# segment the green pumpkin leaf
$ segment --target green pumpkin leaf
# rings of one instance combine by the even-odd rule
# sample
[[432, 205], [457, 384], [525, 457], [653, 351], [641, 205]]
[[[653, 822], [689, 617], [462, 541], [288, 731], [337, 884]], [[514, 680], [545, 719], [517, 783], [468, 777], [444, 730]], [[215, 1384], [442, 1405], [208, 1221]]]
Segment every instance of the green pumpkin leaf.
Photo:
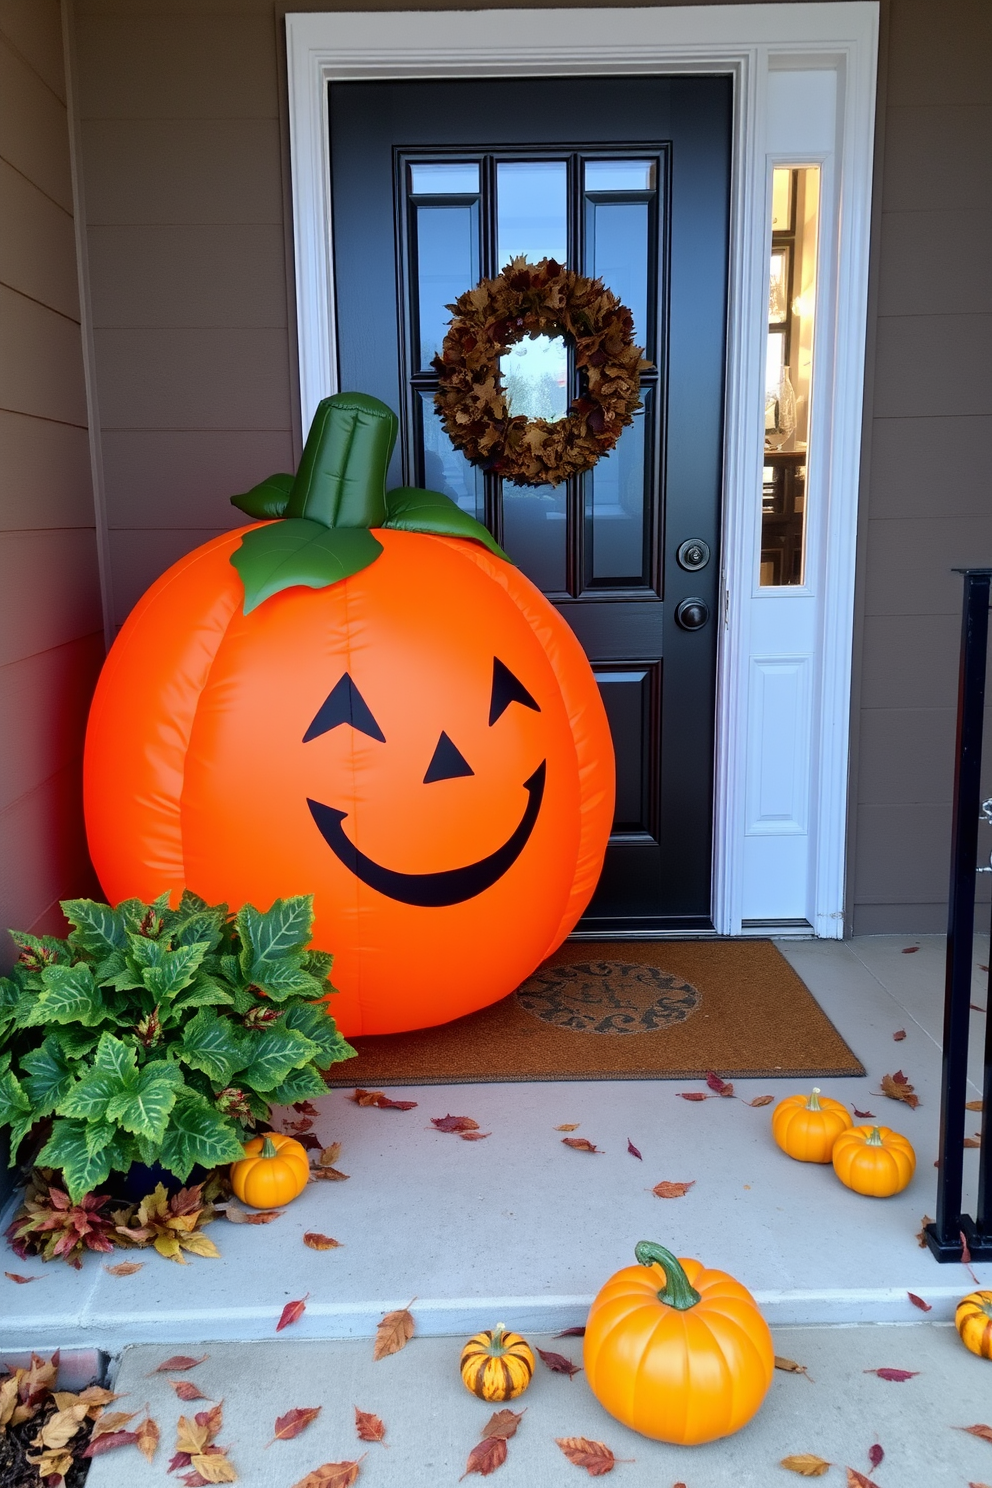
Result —
[[328, 1012], [325, 1004], [299, 1003], [287, 1009], [282, 1020], [282, 1026], [300, 1033], [318, 1046], [319, 1052], [314, 1055], [314, 1063], [321, 1069], [325, 1069], [335, 1062], [355, 1056], [356, 1052], [338, 1031], [334, 1019]]
[[116, 949], [123, 949], [126, 945], [124, 917], [120, 911], [87, 899], [62, 901], [61, 908], [66, 918], [73, 927], [70, 942], [74, 947], [98, 956], [104, 956]]
[[68, 1094], [76, 1080], [75, 1061], [68, 1058], [59, 1035], [53, 1034], [45, 1038], [41, 1046], [24, 1054], [20, 1062], [22, 1070], [27, 1072], [24, 1087], [37, 1119], [50, 1114]]
[[52, 1134], [38, 1158], [39, 1165], [61, 1169], [65, 1185], [72, 1203], [78, 1203], [84, 1195], [92, 1191], [106, 1180], [111, 1169], [109, 1146], [94, 1153], [89, 1152], [86, 1137], [86, 1125], [82, 1122], [59, 1119], [54, 1124]]
[[264, 1029], [249, 1036], [247, 1041], [246, 1062], [239, 1072], [239, 1083], [266, 1094], [286, 1079], [292, 1070], [300, 1068], [314, 1058], [319, 1052], [318, 1045], [298, 1032], [281, 1026]]
[[500, 548], [486, 528], [443, 493], [418, 488], [400, 487], [386, 493], [387, 517], [383, 524], [385, 528], [472, 540], [484, 546], [497, 556], [512, 563], [507, 554]]
[[106, 1013], [104, 1000], [89, 964], [78, 962], [71, 966], [49, 966], [42, 975], [43, 987], [29, 1020], [21, 1026], [37, 1026], [52, 1023], [78, 1023], [91, 1028], [102, 1021]]
[[302, 1068], [292, 1071], [282, 1083], [268, 1093], [267, 1099], [273, 1106], [289, 1106], [303, 1100], [327, 1094], [327, 1087], [318, 1070], [309, 1064]]
[[138, 1073], [137, 1080], [127, 1086], [123, 1092], [113, 1097], [106, 1107], [106, 1119], [118, 1123], [128, 1131], [158, 1142], [163, 1137], [169, 1116], [176, 1101], [177, 1089], [182, 1083], [182, 1073], [176, 1062], [159, 1060], [144, 1066]]
[[294, 482], [294, 475], [286, 473], [278, 473], [267, 478], [245, 492], [231, 497], [230, 503], [256, 520], [271, 519], [281, 517], [286, 509]]
[[238, 1160], [244, 1156], [243, 1146], [232, 1123], [205, 1100], [191, 1092], [185, 1091], [172, 1110], [170, 1120], [162, 1141], [160, 1161], [185, 1182], [195, 1164], [210, 1168]]
[[313, 916], [313, 895], [302, 895], [276, 900], [267, 911], [261, 912], [246, 903], [237, 914], [236, 926], [243, 944], [240, 963], [245, 979], [255, 981], [254, 966], [302, 952], [310, 938]]
[[246, 533], [230, 560], [239, 573], [245, 588], [244, 613], [248, 614], [269, 597], [295, 586], [323, 588], [340, 581], [368, 567], [382, 553], [382, 546], [367, 528], [355, 527], [330, 528], [308, 518], [286, 518]]
[[176, 1051], [179, 1060], [206, 1075], [216, 1087], [222, 1088], [230, 1084], [234, 1073], [243, 1066], [248, 1055], [247, 1039], [229, 1020], [218, 1017], [210, 1008], [202, 1008], [186, 1027], [183, 1042]]

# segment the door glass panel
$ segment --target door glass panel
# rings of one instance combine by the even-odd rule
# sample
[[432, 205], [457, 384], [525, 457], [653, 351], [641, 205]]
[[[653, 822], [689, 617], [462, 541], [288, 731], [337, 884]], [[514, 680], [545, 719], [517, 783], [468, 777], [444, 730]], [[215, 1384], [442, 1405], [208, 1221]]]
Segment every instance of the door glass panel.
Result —
[[586, 478], [586, 582], [590, 585], [640, 584], [646, 582], [645, 566], [646, 506], [645, 419], [650, 416], [650, 393], [644, 393], [646, 411], [635, 415], [633, 423], [624, 430], [615, 448], [598, 462]]
[[479, 191], [479, 166], [477, 162], [433, 162], [429, 163], [414, 163], [410, 165], [411, 190], [414, 195], [477, 195]]
[[634, 192], [654, 190], [656, 162], [648, 160], [588, 160], [584, 168], [586, 192]]
[[519, 487], [503, 483], [503, 546], [510, 557], [539, 588], [549, 593], [563, 593], [566, 589], [567, 566], [566, 561], [566, 486]]
[[807, 502], [807, 470], [810, 433], [819, 197], [819, 168], [780, 168], [773, 171], [772, 248], [769, 282], [769, 319], [766, 356], [763, 470], [761, 492], [761, 547], [759, 581], [761, 588], [803, 585]]
[[484, 477], [482, 472], [455, 449], [444, 430], [433, 403], [433, 392], [421, 392], [419, 399], [423, 456], [424, 484], [427, 489], [438, 491], [450, 497], [458, 506], [482, 523], [485, 519]]
[[420, 367], [428, 367], [433, 357], [440, 351], [452, 313], [445, 307], [476, 282], [479, 276], [479, 210], [477, 203], [458, 205], [417, 205], [416, 212], [418, 306]]
[[597, 277], [631, 310], [638, 344], [643, 345], [647, 324], [648, 260], [648, 202], [607, 202], [587, 201], [587, 254], [592, 276]]
[[499, 360], [501, 379], [510, 416], [523, 416], [529, 420], [542, 419], [553, 423], [565, 417], [569, 407], [567, 347], [564, 338], [542, 335], [517, 341]]
[[564, 265], [567, 257], [567, 173], [565, 161], [537, 162], [504, 161], [497, 164], [497, 212], [498, 266], [501, 270], [513, 257], [524, 255], [531, 263], [550, 256]]

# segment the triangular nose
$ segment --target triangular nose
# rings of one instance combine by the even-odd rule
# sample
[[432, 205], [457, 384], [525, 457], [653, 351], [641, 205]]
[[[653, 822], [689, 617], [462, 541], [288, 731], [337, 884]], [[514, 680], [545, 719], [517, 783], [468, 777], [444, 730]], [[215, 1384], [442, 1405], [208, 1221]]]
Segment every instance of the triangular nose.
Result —
[[425, 775], [423, 783], [431, 783], [442, 780], [459, 777], [471, 776], [475, 773], [463, 756], [445, 732], [442, 732]]

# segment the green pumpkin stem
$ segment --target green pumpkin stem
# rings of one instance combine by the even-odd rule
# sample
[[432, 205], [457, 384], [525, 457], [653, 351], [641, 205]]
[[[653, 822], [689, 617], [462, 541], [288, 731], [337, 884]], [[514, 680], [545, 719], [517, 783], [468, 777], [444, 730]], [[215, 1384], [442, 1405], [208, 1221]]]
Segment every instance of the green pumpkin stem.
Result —
[[822, 1109], [819, 1102], [820, 1087], [814, 1087], [806, 1104], [806, 1109], [812, 1111], [819, 1111]]
[[272, 1140], [271, 1135], [265, 1134], [263, 1144], [259, 1156], [263, 1158], [273, 1158], [278, 1156], [278, 1150]]
[[665, 1287], [657, 1293], [660, 1301], [679, 1311], [687, 1311], [701, 1301], [701, 1294], [692, 1287], [680, 1262], [669, 1250], [658, 1244], [644, 1241], [635, 1245], [635, 1257], [639, 1264], [649, 1266], [655, 1262], [663, 1268], [666, 1278]]
[[879, 1127], [874, 1125], [869, 1136], [865, 1139], [866, 1145], [870, 1145], [874, 1147], [882, 1147], [884, 1144]]
[[506, 1353], [507, 1349], [503, 1342], [506, 1329], [505, 1323], [497, 1323], [491, 1333], [490, 1347], [487, 1351], [494, 1357], [499, 1357]]
[[311, 519], [328, 528], [381, 528], [386, 518], [385, 482], [388, 465], [397, 436], [398, 420], [388, 407], [375, 398], [359, 393], [339, 393], [321, 401], [314, 417], [285, 511], [286, 517]]

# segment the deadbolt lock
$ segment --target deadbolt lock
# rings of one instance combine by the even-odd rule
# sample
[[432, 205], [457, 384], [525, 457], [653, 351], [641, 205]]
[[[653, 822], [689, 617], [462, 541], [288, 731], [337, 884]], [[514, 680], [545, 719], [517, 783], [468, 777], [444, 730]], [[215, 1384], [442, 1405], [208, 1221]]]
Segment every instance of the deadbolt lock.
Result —
[[689, 539], [682, 543], [677, 551], [677, 561], [684, 570], [691, 572], [696, 572], [706, 567], [711, 557], [711, 551], [707, 542], [702, 539]]

